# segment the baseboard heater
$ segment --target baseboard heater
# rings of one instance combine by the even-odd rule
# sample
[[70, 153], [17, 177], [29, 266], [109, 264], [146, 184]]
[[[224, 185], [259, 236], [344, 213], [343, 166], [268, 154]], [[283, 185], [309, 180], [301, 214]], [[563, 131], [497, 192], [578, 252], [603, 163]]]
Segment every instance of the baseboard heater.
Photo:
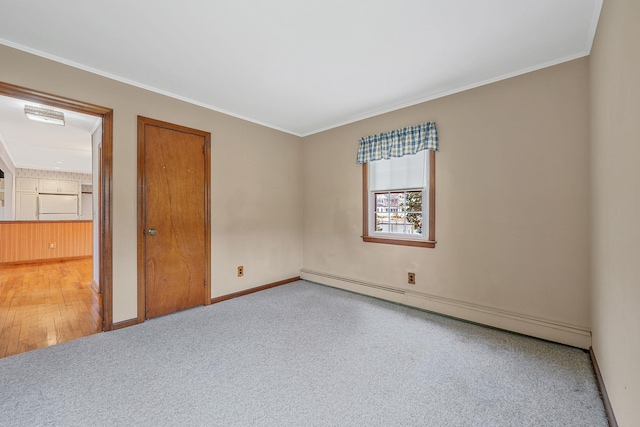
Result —
[[365, 281], [353, 279], [348, 278], [311, 270], [305, 269], [301, 269], [301, 273], [305, 273], [337, 280], [342, 282], [346, 282], [381, 290], [394, 293], [404, 295], [407, 291], [400, 289], [386, 286]]
[[302, 268], [301, 273], [302, 279], [308, 280], [387, 300], [412, 307], [484, 325], [514, 332], [585, 349], [589, 348], [591, 344], [591, 333], [588, 328], [503, 310], [495, 308], [411, 290], [403, 289], [318, 271]]

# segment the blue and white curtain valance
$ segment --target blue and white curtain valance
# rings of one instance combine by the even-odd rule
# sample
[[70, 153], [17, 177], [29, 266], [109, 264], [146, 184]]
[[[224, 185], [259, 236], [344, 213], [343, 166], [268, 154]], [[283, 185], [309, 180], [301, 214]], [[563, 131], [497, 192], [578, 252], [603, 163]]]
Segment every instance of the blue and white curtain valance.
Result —
[[361, 138], [357, 155], [357, 164], [366, 163], [372, 161], [413, 154], [423, 150], [431, 150], [438, 151], [438, 137], [435, 122], [427, 122], [422, 124], [403, 128]]

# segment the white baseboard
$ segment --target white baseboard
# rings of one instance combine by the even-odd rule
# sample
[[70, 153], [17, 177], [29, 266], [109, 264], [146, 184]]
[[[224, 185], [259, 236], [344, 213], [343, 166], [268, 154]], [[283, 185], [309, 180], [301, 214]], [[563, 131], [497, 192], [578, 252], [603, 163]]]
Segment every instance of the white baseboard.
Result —
[[374, 283], [302, 268], [301, 273], [302, 279], [394, 302], [413, 307], [489, 326], [527, 335], [584, 349], [588, 349], [591, 345], [591, 333], [588, 328], [535, 317], [507, 311], [472, 303]]

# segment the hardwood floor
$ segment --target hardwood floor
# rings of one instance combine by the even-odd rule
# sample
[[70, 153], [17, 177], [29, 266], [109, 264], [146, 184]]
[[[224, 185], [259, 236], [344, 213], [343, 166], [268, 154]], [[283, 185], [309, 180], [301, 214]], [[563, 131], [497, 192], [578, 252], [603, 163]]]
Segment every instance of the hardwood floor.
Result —
[[85, 259], [40, 263], [0, 266], [0, 358], [52, 345], [93, 334], [101, 330], [102, 320], [101, 296], [95, 292], [92, 286], [92, 258]]

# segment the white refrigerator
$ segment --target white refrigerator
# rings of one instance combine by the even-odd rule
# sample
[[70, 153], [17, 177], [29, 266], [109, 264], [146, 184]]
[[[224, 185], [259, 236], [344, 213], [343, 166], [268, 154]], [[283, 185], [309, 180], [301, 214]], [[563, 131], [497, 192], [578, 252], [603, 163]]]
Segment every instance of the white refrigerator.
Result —
[[38, 220], [78, 220], [78, 195], [73, 195], [40, 194], [38, 197]]

